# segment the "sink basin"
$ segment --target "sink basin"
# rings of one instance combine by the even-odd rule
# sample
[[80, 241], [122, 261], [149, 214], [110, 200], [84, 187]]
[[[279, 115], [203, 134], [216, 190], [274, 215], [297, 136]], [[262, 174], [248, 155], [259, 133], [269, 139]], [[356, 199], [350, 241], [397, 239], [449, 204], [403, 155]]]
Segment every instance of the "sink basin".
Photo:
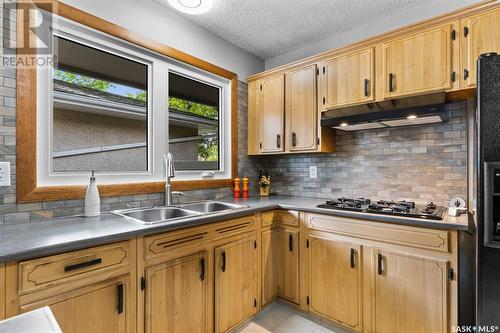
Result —
[[112, 213], [121, 216], [134, 220], [136, 222], [146, 225], [161, 223], [166, 223], [193, 216], [199, 216], [213, 213], [233, 210], [248, 207], [243, 205], [212, 201], [204, 201], [184, 205], [177, 207], [170, 206], [166, 207], [160, 207], [138, 208], [113, 211]]
[[248, 206], [243, 205], [227, 203], [214, 201], [203, 201], [205, 202], [200, 202], [182, 205], [182, 208], [187, 210], [194, 211], [204, 214], [219, 212], [243, 208]]
[[175, 221], [184, 218], [192, 216], [200, 215], [199, 212], [176, 207], [156, 207], [154, 208], [149, 208], [129, 209], [125, 210], [113, 211], [114, 214], [130, 218], [142, 224], [152, 224]]

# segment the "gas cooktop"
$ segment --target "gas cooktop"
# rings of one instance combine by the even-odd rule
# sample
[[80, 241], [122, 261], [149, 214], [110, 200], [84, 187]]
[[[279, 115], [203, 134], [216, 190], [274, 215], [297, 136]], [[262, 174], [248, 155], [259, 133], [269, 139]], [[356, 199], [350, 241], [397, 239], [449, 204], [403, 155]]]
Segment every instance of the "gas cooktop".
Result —
[[413, 202], [407, 201], [384, 201], [386, 200], [373, 201], [363, 198], [339, 198], [335, 200], [327, 200], [326, 203], [318, 205], [317, 207], [338, 210], [343, 210], [360, 212], [378, 214], [382, 214], [400, 216], [423, 219], [442, 220], [446, 212], [446, 208], [444, 207], [438, 206], [431, 202], [424, 205], [417, 205]]

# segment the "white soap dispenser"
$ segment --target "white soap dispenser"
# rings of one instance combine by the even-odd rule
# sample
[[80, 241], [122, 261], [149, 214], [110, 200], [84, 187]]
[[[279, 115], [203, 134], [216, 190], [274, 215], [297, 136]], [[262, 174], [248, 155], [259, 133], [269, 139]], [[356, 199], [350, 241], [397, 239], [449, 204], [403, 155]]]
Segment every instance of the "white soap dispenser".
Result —
[[87, 217], [95, 217], [100, 215], [100, 198], [96, 182], [95, 175], [94, 171], [92, 171], [92, 175], [90, 178], [89, 184], [87, 188], [85, 199], [85, 203], [84, 216]]

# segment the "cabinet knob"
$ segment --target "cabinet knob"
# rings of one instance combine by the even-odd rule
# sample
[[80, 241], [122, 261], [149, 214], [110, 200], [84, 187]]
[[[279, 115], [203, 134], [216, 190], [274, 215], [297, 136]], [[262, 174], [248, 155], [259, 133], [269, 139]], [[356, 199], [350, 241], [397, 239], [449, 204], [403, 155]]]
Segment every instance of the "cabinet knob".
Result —
[[356, 250], [352, 248], [350, 250], [350, 264], [351, 268], [355, 268], [355, 262]]
[[278, 149], [279, 148], [281, 147], [281, 138], [280, 134], [277, 134], [277, 141], [276, 145]]
[[367, 97], [369, 96], [369, 81], [370, 80], [366, 79], [364, 81], [364, 96]]
[[296, 133], [294, 132], [292, 132], [292, 145], [294, 148], [297, 144]]
[[377, 272], [379, 275], [383, 275], [383, 258], [382, 254], [379, 253], [377, 256]]

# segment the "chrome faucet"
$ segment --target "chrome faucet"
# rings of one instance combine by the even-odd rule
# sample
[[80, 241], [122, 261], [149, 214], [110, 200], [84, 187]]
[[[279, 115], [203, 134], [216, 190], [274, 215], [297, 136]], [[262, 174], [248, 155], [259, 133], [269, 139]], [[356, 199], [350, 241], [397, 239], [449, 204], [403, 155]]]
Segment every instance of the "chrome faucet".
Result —
[[176, 191], [172, 192], [171, 187], [171, 178], [174, 178], [175, 176], [174, 160], [172, 155], [170, 152], [163, 156], [164, 158], [165, 176], [166, 180], [165, 191], [165, 205], [167, 206], [171, 206], [172, 204], [172, 195], [174, 194], [181, 195], [184, 193]]

